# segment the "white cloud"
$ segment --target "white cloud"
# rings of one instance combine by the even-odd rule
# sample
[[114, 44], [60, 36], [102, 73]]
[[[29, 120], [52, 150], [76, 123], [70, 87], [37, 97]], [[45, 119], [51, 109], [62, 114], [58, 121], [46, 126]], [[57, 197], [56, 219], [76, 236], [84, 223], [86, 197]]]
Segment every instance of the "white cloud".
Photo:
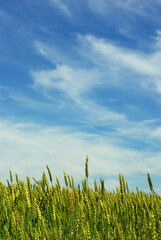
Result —
[[[51, 97], [47, 92], [46, 95], [51, 102], [43, 102], [19, 95], [14, 93], [8, 96], [13, 100], [18, 102], [24, 107], [31, 110], [40, 111], [45, 113], [52, 112], [55, 114], [61, 114], [61, 119], [67, 118], [68, 120], [70, 119], [75, 122], [80, 123], [87, 127], [93, 128], [97, 126], [98, 127], [106, 127], [110, 128], [112, 132], [104, 130], [102, 135], [116, 139], [122, 137], [128, 138], [132, 140], [141, 140], [148, 143], [156, 141], [160, 141], [160, 128], [155, 126], [159, 119], [154, 119], [146, 121], [139, 122], [133, 121], [128, 120], [125, 114], [119, 114], [116, 112], [109, 110], [108, 107], [104, 107], [95, 103], [91, 100], [84, 98], [80, 98], [80, 101], [76, 101], [76, 106], [66, 99], [61, 97], [54, 97], [51, 93]], [[73, 114], [70, 118], [70, 114], [68, 117], [64, 115], [64, 112], [72, 112], [75, 111], [75, 119], [73, 119]]]
[[[103, 20], [106, 26], [111, 26], [111, 29], [113, 29], [113, 32], [119, 32], [127, 38], [131, 38], [133, 42], [136, 41], [139, 46], [142, 44], [144, 45], [145, 40], [144, 36], [146, 31], [147, 32], [146, 28], [150, 28], [156, 25], [160, 22], [160, 14], [159, 10], [161, 6], [161, 2], [158, 0], [150, 1], [144, 0], [140, 1], [136, 0], [115, 0], [111, 1], [103, 0], [100, 1], [96, 0], [88, 0], [88, 6], [92, 13], [99, 15]], [[146, 30], [141, 30], [144, 29]]]
[[[121, 86], [124, 81], [123, 87], [127, 85], [125, 83], [129, 84], [129, 81], [136, 81], [135, 84], [132, 82], [128, 86], [128, 87], [132, 86], [137, 84], [146, 89], [160, 92], [161, 74], [160, 63], [159, 59], [160, 59], [161, 52], [159, 51], [152, 54], [146, 54], [141, 52], [135, 51], [130, 50], [130, 49], [117, 46], [104, 39], [99, 39], [95, 37], [90, 35], [84, 36], [79, 35], [78, 37], [81, 44], [86, 46], [86, 53], [85, 53], [86, 57], [90, 56], [90, 60], [93, 61], [96, 66], [105, 71], [104, 69], [107, 69], [108, 77], [108, 83]], [[85, 52], [82, 49], [83, 54]], [[130, 76], [134, 76], [134, 78]]]
[[51, 89], [55, 89], [62, 92], [75, 102], [78, 104], [78, 109], [79, 107], [89, 114], [84, 118], [93, 122], [104, 122], [109, 121], [107, 123], [116, 121], [117, 122], [126, 122], [126, 117], [122, 114], [115, 113], [114, 111], [111, 111], [106, 107], [101, 106], [97, 104], [92, 100], [88, 97], [88, 93], [95, 87], [100, 86], [100, 82], [97, 80], [101, 77], [98, 71], [93, 69], [88, 70], [80, 69], [73, 69], [67, 66], [57, 66], [56, 70], [49, 71], [45, 71], [33, 72], [32, 74], [34, 82], [33, 88], [38, 88], [40, 87], [51, 90]]
[[62, 57], [59, 51], [59, 54], [55, 48], [52, 48], [43, 43], [39, 41], [35, 41], [34, 44], [34, 45], [36, 52], [44, 57], [49, 61], [55, 64], [60, 64], [60, 61], [62, 64], [63, 57], [63, 55]]
[[122, 49], [111, 44], [107, 42], [100, 41], [97, 39], [92, 38], [94, 37], [89, 36], [88, 35], [86, 39], [92, 44], [94, 50], [96, 51], [106, 58], [107, 57], [109, 57], [111, 61], [115, 61], [117, 65], [118, 64], [128, 66], [128, 68], [131, 68], [136, 70], [137, 71], [142, 72], [148, 74], [152, 74], [157, 75], [160, 73], [160, 69], [154, 64], [151, 65], [150, 63], [152, 63], [150, 57], [148, 56], [142, 57], [141, 54], [136, 54], [131, 52], [127, 49]]
[[51, 70], [37, 71], [32, 71], [33, 81], [33, 89], [36, 89], [42, 93], [45, 89], [46, 96], [52, 90], [56, 90], [60, 93], [62, 93], [66, 100], [71, 100], [77, 104], [77, 110], [84, 111], [83, 120], [91, 126], [108, 126], [113, 129], [116, 135], [130, 137], [134, 139], [146, 139], [150, 142], [152, 138], [160, 139], [153, 133], [157, 127], [154, 127], [155, 123], [153, 118], [149, 121], [140, 122], [130, 121], [124, 113], [118, 113], [109, 109], [108, 106], [102, 106], [92, 95], [95, 89], [106, 89], [114, 87], [118, 87], [128, 91], [141, 91], [148, 90], [149, 92], [156, 91], [160, 92], [159, 85], [161, 81], [160, 74], [159, 57], [159, 53], [146, 54], [117, 46], [108, 41], [94, 37], [90, 35], [84, 36], [78, 34], [78, 41], [79, 43], [78, 52], [82, 54], [86, 60], [93, 64], [91, 68], [79, 67], [79, 60], [73, 59], [77, 64], [73, 65], [72, 61], [68, 61], [68, 56], [59, 55], [59, 52], [55, 51], [55, 47], [46, 46], [39, 42], [35, 42], [35, 46], [39, 53], [55, 64], [55, 69]]
[[32, 72], [35, 87], [40, 86], [46, 88], [52, 89], [56, 89], [60, 91], [62, 91], [72, 99], [75, 101], [79, 101], [80, 96], [82, 93], [84, 94], [89, 91], [89, 89], [92, 85], [92, 79], [97, 77], [97, 71], [94, 70], [90, 71], [82, 69], [73, 69], [68, 66], [62, 65], [64, 66], [59, 66], [54, 70], [50, 71], [46, 71]]
[[127, 1], [121, 0], [114, 0], [110, 2], [111, 1], [101, 0], [100, 1], [94, 0], [88, 0], [88, 4], [92, 12], [108, 17], [109, 14], [110, 16], [112, 11], [115, 15], [115, 12], [119, 9], [119, 14], [128, 14], [126, 13], [132, 14], [132, 13], [145, 17], [149, 16], [151, 12], [153, 15], [153, 19], [156, 17], [155, 12], [155, 4], [159, 4], [160, 6], [160, 2], [158, 0], [150, 1], [144, 0], [140, 1], [136, 0], [125, 0]]
[[[73, 55], [72, 53], [73, 49], [73, 45], [69, 45], [71, 46], [67, 48], [69, 49], [70, 47], [70, 55], [69, 52], [65, 54], [65, 49], [64, 47], [62, 51], [62, 47], [58, 46], [58, 45], [53, 43], [53, 45], [52, 46], [47, 44], [40, 41], [34, 41], [34, 47], [36, 51], [36, 52], [44, 57], [54, 65], [68, 65], [73, 67], [74, 66], [80, 67], [80, 61], [78, 64], [78, 61], [74, 58], [73, 60]], [[61, 45], [65, 45], [66, 43], [66, 41], [62, 40], [61, 41]], [[56, 42], [60, 42], [60, 39], [57, 39]], [[54, 38], [56, 38], [55, 36]]]
[[150, 74], [157, 75], [161, 73], [160, 67], [157, 63], [158, 58], [157, 55], [146, 54], [128, 49], [129, 48], [118, 47], [111, 43], [102, 39], [99, 39], [94, 37], [90, 35], [86, 35], [88, 36], [83, 37], [83, 41], [87, 41], [91, 45], [91, 49], [96, 53], [94, 54], [100, 54], [103, 59], [111, 60], [116, 62], [116, 64], [122, 65], [122, 64], [137, 71], [142, 72], [146, 74]]
[[[161, 140], [159, 135], [160, 131], [160, 128], [156, 127], [153, 127], [153, 123], [155, 123], [155, 121], [149, 121], [137, 122], [128, 121], [126, 127], [121, 126], [121, 128], [117, 128], [116, 126], [116, 129], [118, 133], [118, 135], [120, 134], [122, 136], [128, 136], [132, 139], [144, 139], [145, 143], [147, 140], [147, 142], [151, 140], [153, 141], [153, 139], [157, 140]], [[158, 119], [156, 122], [157, 122], [160, 120]]]
[[140, 1], [136, 0], [127, 0], [126, 2], [123, 0], [119, 0], [121, 1], [114, 0], [114, 2], [116, 5], [117, 6], [128, 11], [130, 11], [142, 16], [145, 16], [150, 13], [153, 14], [154, 19], [155, 17], [155, 7], [154, 7], [157, 2], [160, 3], [156, 0], [153, 1], [153, 2], [145, 0]]
[[161, 126], [159, 127], [155, 130], [153, 131], [152, 136], [152, 137], [156, 138], [156, 137], [160, 139], [161, 139]]
[[[84, 36], [78, 35], [78, 40], [80, 45], [78, 49], [79, 51], [86, 59], [92, 63], [94, 67], [86, 69], [80, 69], [80, 67], [74, 67], [73, 69], [73, 64], [70, 58], [68, 63], [68, 58], [63, 56], [57, 52], [55, 52], [54, 48], [50, 50], [50, 47], [46, 47], [42, 44], [36, 42], [35, 46], [38, 51], [49, 60], [55, 63], [57, 68], [53, 71], [41, 71], [40, 75], [50, 75], [50, 79], [52, 74], [56, 77], [58, 76], [59, 79], [66, 78], [64, 81], [60, 81], [55, 82], [55, 87], [58, 86], [65, 89], [67, 84], [71, 85], [72, 80], [73, 87], [78, 89], [74, 91], [80, 90], [75, 94], [79, 94], [81, 88], [82, 88], [81, 92], [87, 92], [88, 88], [104, 85], [105, 89], [112, 86], [127, 88], [136, 88], [136, 85], [140, 86], [145, 90], [161, 92], [161, 72], [159, 62], [161, 52], [159, 51], [152, 54], [147, 54], [140, 52], [117, 46], [110, 42], [103, 39], [99, 39], [95, 37], [90, 35]], [[46, 84], [48, 84], [47, 81], [47, 76], [46, 79]], [[86, 87], [82, 86], [86, 83]], [[69, 74], [69, 77], [66, 75]], [[45, 79], [44, 82], [45, 85]]]
[[50, 0], [50, 3], [55, 6], [59, 9], [66, 15], [70, 17], [72, 15], [71, 11], [70, 11], [65, 3], [64, 4], [62, 0]]
[[[125, 177], [134, 174], [146, 174], [148, 172], [158, 175], [161, 169], [160, 162], [160, 154], [156, 154], [149, 152], [141, 152], [123, 148], [111, 143], [110, 139], [94, 134], [87, 134], [73, 131], [73, 128], [57, 127], [44, 127], [40, 125], [28, 123], [29, 124], [16, 124], [10, 121], [4, 121], [0, 120], [0, 154], [3, 161], [1, 164], [1, 179], [4, 184], [9, 176], [9, 168], [14, 173], [12, 174], [18, 173], [20, 179], [24, 181], [26, 180], [26, 176], [33, 177], [39, 180], [42, 176], [43, 171], [47, 172], [46, 169], [46, 164], [48, 164], [53, 174], [53, 178], [58, 177], [63, 185], [64, 184], [63, 171], [72, 175], [77, 183], [81, 183], [81, 180], [85, 177], [84, 168], [86, 154], [89, 154], [89, 170], [91, 186], [92, 188], [95, 176], [99, 176], [99, 178], [103, 176], [107, 177], [107, 183], [111, 182], [111, 177], [117, 176], [121, 172]], [[112, 186], [108, 186], [108, 190], [112, 190], [116, 182], [112, 179]], [[131, 186], [130, 189], [135, 188], [135, 186]]]

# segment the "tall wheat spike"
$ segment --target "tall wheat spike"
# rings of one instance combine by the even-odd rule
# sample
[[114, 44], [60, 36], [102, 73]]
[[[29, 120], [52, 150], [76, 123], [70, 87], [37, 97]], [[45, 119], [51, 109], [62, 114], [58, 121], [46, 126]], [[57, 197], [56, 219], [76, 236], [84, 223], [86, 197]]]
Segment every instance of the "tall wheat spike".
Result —
[[50, 181], [52, 184], [52, 175], [49, 167], [48, 166], [47, 164], [46, 167], [48, 171]]
[[153, 187], [153, 186], [150, 175], [151, 174], [147, 173], [147, 177], [149, 186], [151, 191], [154, 193], [155, 193]]
[[68, 183], [67, 178], [65, 172], [64, 173], [64, 178], [66, 186], [67, 187], [68, 187]]
[[88, 180], [89, 173], [88, 170], [88, 154], [86, 157], [85, 170], [85, 175]]
[[11, 170], [9, 170], [10, 175], [10, 179], [11, 183], [13, 183], [13, 179]]

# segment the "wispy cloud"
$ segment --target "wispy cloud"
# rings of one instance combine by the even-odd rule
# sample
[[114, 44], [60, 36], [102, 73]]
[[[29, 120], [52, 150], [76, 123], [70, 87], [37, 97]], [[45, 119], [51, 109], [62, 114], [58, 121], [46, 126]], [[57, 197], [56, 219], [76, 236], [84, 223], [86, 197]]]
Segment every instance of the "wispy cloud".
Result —
[[[161, 26], [159, 23], [160, 21], [160, 13], [159, 9], [161, 8], [161, 4], [159, 0], [149, 1], [145, 0], [141, 1], [135, 0], [128, 0], [126, 1], [122, 0], [118, 1], [116, 0], [112, 1], [100, 0], [102, 1], [92, 0], [88, 0], [88, 5], [90, 10], [95, 16], [99, 15], [100, 18], [103, 19], [106, 24], [112, 27], [113, 32], [121, 33], [125, 37], [134, 41], [139, 46], [145, 47], [145, 45], [149, 38], [148, 33], [148, 29], [152, 29], [156, 25]], [[147, 38], [145, 41], [145, 37]]]
[[153, 131], [152, 136], [153, 137], [159, 137], [157, 138], [161, 139], [161, 127], [159, 127]]
[[73, 100], [77, 102], [80, 102], [80, 97], [81, 99], [82, 94], [86, 94], [90, 89], [94, 83], [93, 79], [97, 78], [99, 77], [99, 73], [93, 69], [93, 70], [78, 69], [74, 69], [68, 66], [64, 65], [60, 66], [58, 65], [56, 69], [51, 71], [46, 71], [32, 72], [32, 74], [34, 81], [34, 86], [32, 87], [41, 87], [49, 89], [55, 89], [63, 92]]
[[161, 73], [161, 71], [157, 62], [158, 59], [155, 60], [153, 56], [146, 54], [139, 53], [132, 51], [131, 51], [127, 48], [118, 47], [113, 44], [109, 43], [108, 41], [102, 40], [99, 39], [89, 35], [85, 37], [85, 41], [86, 39], [91, 45], [93, 50], [100, 55], [108, 60], [109, 59], [112, 63], [113, 61], [117, 64], [124, 65], [130, 68], [145, 74], [145, 73], [150, 74], [157, 75]]
[[70, 117], [70, 113], [74, 110], [77, 115], [74, 121], [78, 124], [80, 124], [88, 128], [103, 127], [108, 128], [108, 130], [104, 129], [104, 131], [99, 133], [111, 138], [111, 141], [119, 141], [122, 137], [126, 138], [122, 141], [136, 140], [136, 141], [141, 140], [145, 142], [150, 144], [150, 141], [154, 146], [154, 141], [160, 141], [160, 127], [157, 127], [160, 121], [159, 119], [139, 122], [130, 120], [126, 116], [126, 114], [120, 114], [114, 111], [111, 111], [108, 107], [104, 107], [95, 103], [94, 101], [84, 98], [84, 100], [78, 101], [76, 105], [65, 98], [61, 95], [56, 97], [51, 93], [49, 95], [48, 91], [45, 95], [48, 99], [49, 97], [50, 102], [44, 102], [16, 94], [14, 93], [10, 94], [9, 98], [17, 102], [24, 108], [30, 110], [34, 110], [34, 112], [38, 112], [41, 110], [42, 113], [48, 113], [52, 112], [57, 115], [59, 115], [64, 112], [68, 112], [68, 115], [61, 117], [62, 121], [65, 118], [73, 122], [73, 113]]
[[103, 106], [99, 103], [99, 99], [94, 98], [96, 89], [106, 89], [117, 88], [122, 89], [125, 91], [141, 92], [148, 91], [150, 95], [152, 91], [160, 93], [161, 72], [159, 62], [160, 50], [149, 54], [142, 52], [136, 51], [123, 47], [118, 46], [107, 40], [97, 38], [91, 35], [81, 36], [83, 35], [78, 35], [78, 44], [77, 53], [83, 56], [85, 60], [90, 63], [90, 67], [79, 67], [79, 59], [73, 59], [76, 63], [74, 67], [70, 58], [68, 62], [68, 56], [64, 56], [53, 48], [40, 43], [41, 42], [36, 42], [35, 46], [39, 53], [52, 62], [55, 63], [55, 69], [51, 70], [32, 71], [33, 83], [32, 88], [46, 94], [51, 96], [53, 90], [60, 92], [62, 98], [66, 99], [65, 103], [71, 100], [77, 104], [77, 108], [84, 112], [83, 120], [94, 126], [109, 126], [117, 136], [124, 136], [136, 139], [149, 139], [150, 141], [155, 138], [159, 140], [157, 132], [158, 126], [160, 119], [151, 119], [147, 121], [135, 121], [129, 120], [125, 112], [119, 113], [115, 110], [111, 110], [108, 106], [109, 105]]
[[[118, 8], [127, 12], [129, 11], [136, 14], [144, 17], [151, 12], [151, 13], [155, 14], [155, 6], [161, 3], [157, 0], [151, 1], [142, 0], [144, 1], [132, 0], [128, 0], [126, 1], [122, 0], [118, 1], [116, 0], [109, 2], [105, 1], [107, 0], [102, 0], [98, 2], [97, 0], [88, 0], [89, 7], [90, 7], [93, 12], [105, 15], [106, 14], [110, 13], [111, 10], [115, 8], [116, 11]], [[154, 14], [154, 18], [156, 17]]]
[[145, 16], [151, 12], [153, 14], [155, 14], [155, 6], [158, 2], [159, 4], [158, 0], [154, 0], [153, 2], [151, 1], [141, 0], [143, 1], [131, 0], [127, 0], [126, 2], [122, 0], [121, 1], [117, 1], [115, 0], [114, 2], [116, 5], [117, 6], [122, 8], [128, 11], [130, 11], [142, 16]]
[[[103, 68], [103, 67], [108, 69], [108, 72], [112, 73], [110, 80], [108, 82], [112, 80], [114, 84], [118, 85], [122, 85], [122, 81], [127, 82], [126, 78], [130, 76], [132, 70], [134, 75], [139, 74], [135, 79], [128, 79], [133, 80], [138, 84], [144, 87], [149, 88], [149, 90], [154, 90], [160, 92], [161, 73], [159, 60], [160, 58], [161, 52], [159, 51], [155, 53], [151, 54], [144, 53], [130, 50], [130, 49], [117, 46], [103, 39], [99, 39], [90, 35], [84, 36], [86, 37], [79, 36], [80, 41], [85, 42], [85, 45], [88, 50], [86, 56], [90, 56], [91, 60], [93, 59], [93, 62]], [[117, 84], [116, 81], [116, 75], [117, 77]], [[120, 75], [120, 77], [117, 76]], [[138, 81], [139, 78], [139, 83]]]
[[54, 6], [55, 6], [62, 11], [65, 15], [69, 17], [72, 16], [72, 12], [68, 9], [67, 5], [62, 1], [64, 0], [49, 0], [50, 3]]
[[[50, 51], [43, 46], [43, 43], [41, 46], [37, 44], [35, 45], [39, 52], [41, 54], [50, 60], [54, 62], [58, 66], [56, 70], [48, 72], [49, 74], [45, 71], [41, 71], [41, 75], [43, 75], [44, 83], [40, 80], [41, 84], [49, 84], [49, 77], [50, 79], [50, 88], [51, 86], [51, 77], [59, 79], [66, 78], [67, 86], [69, 83], [69, 79], [73, 78], [72, 84], [77, 84], [73, 87], [78, 90], [77, 94], [78, 93], [85, 91], [95, 85], [96, 86], [101, 85], [103, 82], [106, 87], [113, 85], [121, 87], [121, 86], [125, 87], [128, 85], [124, 84], [122, 86], [122, 82], [126, 83], [132, 81], [147, 89], [160, 92], [161, 73], [159, 61], [161, 53], [160, 51], [149, 54], [137, 51], [133, 51], [129, 49], [114, 45], [114, 44], [106, 40], [97, 38], [93, 36], [89, 35], [84, 36], [78, 35], [78, 39], [80, 44], [79, 49], [79, 53], [83, 55], [89, 61], [93, 64], [93, 68], [87, 69], [86, 70], [77, 68], [78, 69], [73, 69], [69, 66], [67, 66], [68, 59], [66, 56], [65, 66], [62, 66], [65, 57], [54, 51], [54, 48]], [[65, 88], [65, 84], [59, 81], [61, 88]], [[53, 81], [53, 85], [54, 83], [57, 88], [59, 84]], [[129, 87], [135, 84], [131, 82]], [[48, 77], [44, 78], [44, 73]], [[135, 78], [129, 76], [131, 75], [135, 76]], [[107, 75], [108, 79], [104, 77]], [[86, 86], [83, 87], [84, 83]], [[78, 81], [78, 76], [80, 76]]]

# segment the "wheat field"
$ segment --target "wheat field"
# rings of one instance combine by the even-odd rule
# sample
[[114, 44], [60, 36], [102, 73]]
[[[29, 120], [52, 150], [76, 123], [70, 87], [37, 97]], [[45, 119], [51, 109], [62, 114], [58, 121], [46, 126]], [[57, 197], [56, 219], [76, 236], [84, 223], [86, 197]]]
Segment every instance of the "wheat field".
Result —
[[[20, 181], [16, 173], [16, 184], [13, 184], [12, 174], [10, 169], [10, 181], [7, 180], [9, 186], [5, 186], [0, 180], [0, 239], [11, 240], [17, 239], [24, 240], [62, 240], [82, 240], [90, 239], [103, 240], [107, 239], [111, 240], [142, 239], [148, 240], [161, 239], [161, 196], [155, 193], [153, 189], [153, 185], [149, 173], [147, 173], [147, 178], [150, 190], [149, 194], [137, 189], [137, 193], [131, 192], [129, 190], [127, 181], [125, 182], [123, 174], [119, 174], [119, 188], [116, 188], [116, 192], [106, 192], [104, 184], [104, 180], [100, 179], [100, 186], [96, 182], [96, 178], [94, 181], [94, 190], [90, 189], [88, 185], [88, 179], [89, 175], [88, 168], [88, 155], [85, 163], [85, 177], [82, 181], [82, 191], [79, 183], [76, 188], [72, 175], [71, 177], [64, 172], [64, 179], [66, 187], [62, 188], [57, 177], [54, 186], [52, 175], [48, 165], [46, 165], [49, 176], [49, 182], [44, 172], [41, 180], [37, 181], [33, 176], [35, 183], [32, 185], [29, 177], [26, 177], [26, 182]], [[49, 184], [50, 180], [51, 188]]]

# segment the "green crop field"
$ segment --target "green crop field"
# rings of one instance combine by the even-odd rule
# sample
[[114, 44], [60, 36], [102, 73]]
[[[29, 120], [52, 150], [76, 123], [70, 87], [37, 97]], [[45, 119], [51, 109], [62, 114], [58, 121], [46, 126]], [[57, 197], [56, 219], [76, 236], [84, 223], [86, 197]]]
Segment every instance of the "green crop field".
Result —
[[148, 240], [157, 239], [161, 239], [161, 196], [154, 192], [153, 187], [149, 173], [147, 173], [147, 177], [150, 189], [149, 194], [137, 189], [137, 193], [129, 192], [128, 183], [124, 181], [124, 176], [119, 173], [119, 186], [114, 193], [105, 191], [104, 180], [100, 179], [100, 186], [94, 180], [94, 190], [90, 189], [88, 185], [88, 155], [85, 164], [85, 177], [82, 181], [82, 191], [79, 186], [75, 187], [73, 177], [64, 173], [64, 178], [66, 186], [62, 188], [56, 176], [56, 183], [54, 186], [51, 172], [48, 166], [46, 166], [49, 174], [49, 179], [51, 183], [51, 188], [44, 171], [42, 179], [38, 181], [34, 178], [35, 184], [32, 185], [29, 176], [26, 182], [20, 181], [16, 173], [16, 184], [13, 184], [12, 174], [10, 170], [10, 183], [7, 179], [8, 186], [3, 185], [0, 180], [0, 239], [5, 240], [23, 239], [30, 240], [47, 239], [56, 240], [79, 239], [77, 240], [94, 239], [100, 240], [111, 239], [130, 239], [143, 239]]

